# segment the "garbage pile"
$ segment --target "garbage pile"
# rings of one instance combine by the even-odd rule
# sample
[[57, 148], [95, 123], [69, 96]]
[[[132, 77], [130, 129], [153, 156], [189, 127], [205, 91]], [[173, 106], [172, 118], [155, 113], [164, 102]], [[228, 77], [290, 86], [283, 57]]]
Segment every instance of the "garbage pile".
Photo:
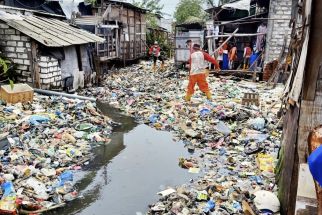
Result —
[[[279, 203], [276, 197], [277, 189], [274, 176], [281, 135], [281, 120], [277, 117], [280, 106], [279, 97], [282, 91], [282, 87], [271, 89], [267, 88], [266, 83], [255, 83], [230, 76], [221, 78], [210, 76], [208, 81], [214, 98], [208, 102], [205, 96], [198, 90], [192, 98], [192, 101], [188, 103], [183, 100], [188, 82], [187, 71], [176, 71], [172, 68], [162, 72], [151, 72], [145, 62], [131, 67], [120, 69], [107, 77], [102, 87], [87, 90], [83, 94], [94, 96], [101, 100], [107, 101], [111, 105], [134, 117], [137, 121], [145, 123], [157, 129], [172, 131], [176, 136], [177, 140], [182, 140], [190, 153], [191, 157], [178, 158], [178, 165], [186, 169], [192, 174], [198, 174], [199, 180], [193, 180], [175, 188], [169, 188], [171, 192], [166, 192], [157, 203], [150, 206], [149, 214], [246, 214], [273, 213], [279, 211]], [[240, 103], [244, 93], [258, 93], [260, 97], [260, 106], [245, 106]]]
[[23, 104], [19, 103], [12, 105], [0, 105], [0, 127], [1, 131], [0, 138], [0, 157], [1, 161], [0, 170], [0, 183], [1, 187], [0, 196], [0, 214], [4, 214], [29, 213], [35, 214], [62, 206], [67, 202], [76, 198], [78, 194], [73, 183], [73, 176], [74, 172], [80, 170], [89, 163], [92, 157], [91, 149], [101, 144], [106, 144], [110, 141], [109, 137], [112, 130], [112, 121], [108, 118], [104, 116], [96, 109], [95, 104], [87, 101], [76, 100], [57, 97], [51, 97], [36, 95], [32, 103]]

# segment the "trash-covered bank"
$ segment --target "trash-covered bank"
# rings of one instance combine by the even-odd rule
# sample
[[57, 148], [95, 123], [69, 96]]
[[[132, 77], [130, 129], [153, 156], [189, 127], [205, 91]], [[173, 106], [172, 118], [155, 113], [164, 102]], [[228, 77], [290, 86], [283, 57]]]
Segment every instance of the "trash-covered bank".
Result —
[[[256, 83], [232, 77], [208, 77], [214, 99], [208, 102], [203, 95], [199, 92], [194, 95], [191, 103], [186, 103], [183, 99], [188, 81], [186, 72], [182, 71], [176, 72], [171, 68], [163, 72], [151, 73], [147, 62], [142, 64], [122, 69], [107, 77], [104, 87], [86, 90], [85, 95], [93, 95], [99, 99], [107, 101], [115, 107], [136, 118], [139, 122], [143, 122], [157, 129], [173, 131], [177, 138], [184, 141], [187, 148], [190, 152], [196, 152], [190, 157], [178, 157], [178, 165], [188, 170], [191, 174], [202, 173], [202, 177], [197, 180], [189, 180], [186, 184], [164, 190], [161, 195], [160, 201], [151, 205], [148, 214], [198, 214], [202, 213], [225, 214], [243, 213], [247, 214], [270, 213], [279, 211], [279, 202], [276, 196], [277, 190], [274, 177], [277, 156], [280, 144], [281, 128], [280, 130], [281, 121], [277, 116], [280, 106], [279, 96], [282, 92], [282, 87], [278, 87], [272, 90], [263, 83]], [[245, 92], [258, 92], [260, 97], [260, 106], [245, 106], [240, 103]]]
[[91, 102], [71, 99], [36, 95], [32, 103], [9, 105], [0, 105], [1, 148], [0, 153], [1, 164], [0, 175], [1, 187], [0, 214], [16, 214], [16, 210], [23, 214], [43, 212], [54, 208], [63, 206], [68, 202], [76, 198], [78, 194], [73, 184], [73, 175], [76, 171], [80, 171], [84, 165], [88, 165], [93, 156], [91, 149], [100, 144], [106, 144], [110, 141], [109, 137], [111, 133], [113, 122], [97, 110], [96, 104]]

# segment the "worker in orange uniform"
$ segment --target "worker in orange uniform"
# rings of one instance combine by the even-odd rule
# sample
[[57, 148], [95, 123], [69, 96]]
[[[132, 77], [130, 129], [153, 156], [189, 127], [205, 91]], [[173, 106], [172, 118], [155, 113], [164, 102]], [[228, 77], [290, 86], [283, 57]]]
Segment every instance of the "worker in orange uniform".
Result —
[[244, 61], [243, 70], [245, 70], [249, 68], [250, 61], [250, 57], [252, 54], [252, 48], [251, 50], [250, 45], [251, 44], [247, 43], [245, 45], [243, 57], [244, 57]]
[[193, 51], [191, 55], [190, 56], [190, 67], [189, 82], [186, 95], [185, 98], [186, 101], [190, 101], [193, 94], [195, 85], [197, 84], [200, 90], [206, 94], [208, 100], [210, 100], [212, 95], [211, 94], [206, 78], [206, 69], [207, 65], [205, 61], [207, 61], [213, 64], [217, 72], [219, 69], [219, 65], [216, 60], [207, 53], [200, 50], [200, 45], [198, 44], [194, 44], [193, 47]]
[[164, 61], [160, 53], [161, 49], [160, 46], [159, 46], [157, 41], [155, 41], [153, 46], [150, 47], [149, 51], [149, 55], [152, 55], [153, 59], [153, 71], [156, 71], [156, 65], [158, 58], [161, 62], [161, 70], [165, 69], [164, 68]]
[[235, 43], [232, 43], [231, 46], [229, 53], [229, 69], [234, 69], [234, 63], [237, 59], [237, 48]]

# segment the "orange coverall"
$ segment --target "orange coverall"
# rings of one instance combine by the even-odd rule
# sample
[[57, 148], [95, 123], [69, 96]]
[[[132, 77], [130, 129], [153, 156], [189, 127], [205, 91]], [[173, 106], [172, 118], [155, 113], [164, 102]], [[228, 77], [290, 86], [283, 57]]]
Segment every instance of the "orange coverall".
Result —
[[207, 53], [202, 51], [196, 51], [191, 54], [189, 62], [191, 67], [190, 68], [189, 83], [188, 85], [186, 97], [185, 96], [186, 101], [190, 101], [192, 96], [194, 93], [194, 88], [196, 84], [197, 84], [200, 90], [205, 93], [208, 99], [211, 99], [211, 95], [208, 84], [206, 78], [206, 71], [204, 67], [206, 61], [210, 62], [215, 65], [215, 69], [220, 69], [219, 65], [216, 60]]

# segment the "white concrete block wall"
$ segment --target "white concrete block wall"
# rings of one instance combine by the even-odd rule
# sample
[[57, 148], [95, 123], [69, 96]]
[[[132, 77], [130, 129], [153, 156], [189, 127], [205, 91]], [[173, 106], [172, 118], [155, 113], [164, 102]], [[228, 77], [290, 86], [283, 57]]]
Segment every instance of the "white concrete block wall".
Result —
[[[17, 66], [18, 80], [20, 82], [28, 83], [32, 83], [32, 79], [31, 72], [32, 71], [31, 64], [31, 38], [27, 36], [12, 28], [3, 22], [0, 22], [0, 45], [4, 47], [5, 53], [4, 53], [8, 58], [12, 59]], [[62, 86], [61, 79], [61, 69], [59, 66], [58, 60], [56, 59], [44, 56], [38, 58], [38, 62], [40, 69], [40, 80], [41, 88], [44, 89], [59, 88]]]
[[44, 89], [59, 88], [62, 86], [62, 82], [61, 69], [59, 66], [58, 60], [54, 58], [45, 56], [40, 56], [38, 60], [38, 64], [40, 68], [40, 76], [41, 88]]
[[284, 40], [284, 35], [287, 34], [288, 38], [286, 49], [286, 52], [290, 40], [291, 28], [289, 28], [289, 22], [291, 18], [291, 12], [292, 0], [271, 0], [270, 3], [269, 14], [269, 18], [267, 26], [266, 48], [265, 57], [265, 62], [267, 63], [278, 58], [283, 46]]
[[4, 49], [4, 54], [9, 58], [14, 61], [17, 65], [18, 80], [21, 82], [32, 82], [31, 73], [30, 63], [31, 53], [31, 39], [18, 31], [12, 28], [3, 22], [0, 22], [0, 44]]

